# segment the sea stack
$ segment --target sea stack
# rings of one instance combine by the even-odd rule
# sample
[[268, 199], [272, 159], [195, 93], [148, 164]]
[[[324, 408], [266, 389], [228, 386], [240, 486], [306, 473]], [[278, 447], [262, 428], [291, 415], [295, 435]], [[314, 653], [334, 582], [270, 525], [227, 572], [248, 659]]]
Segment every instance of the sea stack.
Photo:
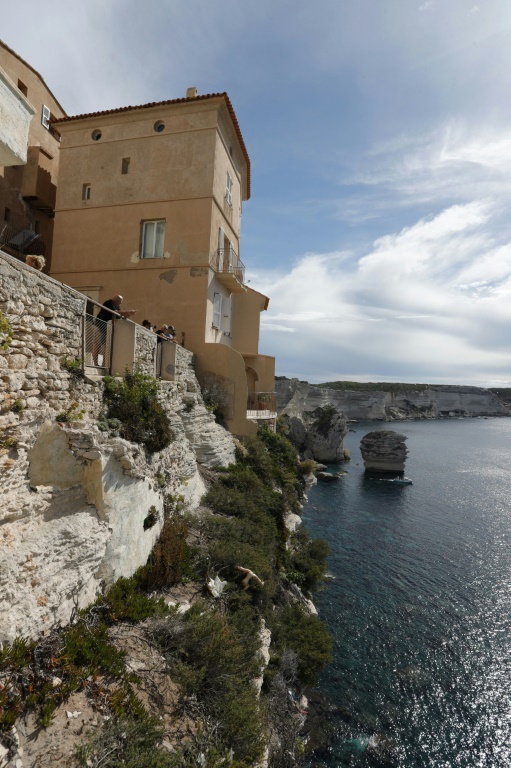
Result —
[[365, 468], [365, 470], [383, 472], [404, 472], [406, 458], [408, 452], [405, 443], [408, 437], [392, 430], [382, 430], [368, 433], [362, 438], [360, 446]]

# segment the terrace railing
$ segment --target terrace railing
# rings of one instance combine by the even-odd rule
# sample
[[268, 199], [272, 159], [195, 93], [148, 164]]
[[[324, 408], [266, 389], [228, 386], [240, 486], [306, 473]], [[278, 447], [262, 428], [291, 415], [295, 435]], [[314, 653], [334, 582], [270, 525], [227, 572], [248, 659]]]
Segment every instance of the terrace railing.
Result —
[[247, 400], [247, 418], [252, 419], [276, 419], [276, 392], [260, 392], [258, 393], [249, 393]]
[[84, 366], [91, 368], [106, 369], [106, 373], [110, 371], [112, 355], [113, 331], [113, 323], [110, 321], [104, 321], [89, 314], [84, 314], [84, 336], [83, 340], [84, 352]]
[[245, 267], [234, 250], [233, 248], [219, 248], [212, 256], [210, 260], [210, 265], [217, 273], [231, 275], [235, 277], [240, 284], [244, 284], [245, 274]]

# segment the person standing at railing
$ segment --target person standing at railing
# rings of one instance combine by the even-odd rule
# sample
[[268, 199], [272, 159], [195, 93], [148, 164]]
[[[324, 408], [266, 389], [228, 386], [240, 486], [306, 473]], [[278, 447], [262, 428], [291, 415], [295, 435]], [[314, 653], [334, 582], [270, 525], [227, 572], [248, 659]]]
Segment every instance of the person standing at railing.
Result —
[[93, 356], [94, 365], [98, 366], [98, 360], [100, 353], [104, 359], [105, 354], [107, 331], [107, 323], [115, 319], [116, 314], [121, 316], [122, 318], [126, 318], [135, 314], [137, 310], [121, 310], [123, 299], [122, 295], [116, 295], [103, 303], [102, 308], [96, 316], [96, 325], [98, 332], [95, 347], [94, 345]]

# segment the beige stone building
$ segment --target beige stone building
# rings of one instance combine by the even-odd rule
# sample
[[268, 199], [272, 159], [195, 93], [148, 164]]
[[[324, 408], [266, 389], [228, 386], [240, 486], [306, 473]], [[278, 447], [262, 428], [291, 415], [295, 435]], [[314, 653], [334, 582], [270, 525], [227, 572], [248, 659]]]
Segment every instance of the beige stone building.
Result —
[[[54, 213], [59, 157], [59, 135], [51, 126], [51, 120], [65, 116], [64, 111], [38, 72], [0, 40], [0, 82], [3, 89], [1, 118], [2, 128], [6, 133], [5, 141], [21, 140], [21, 131], [28, 128], [28, 136], [22, 139], [26, 144], [24, 157], [18, 154], [18, 161], [5, 154], [0, 169], [0, 246], [21, 258], [28, 252], [44, 255], [49, 265], [51, 258]], [[22, 113], [28, 110], [34, 115], [27, 125]], [[10, 122], [7, 109], [10, 105], [12, 117]], [[18, 107], [17, 114], [11, 110]]]
[[136, 307], [138, 323], [147, 318], [155, 325], [172, 324], [196, 357], [196, 372], [207, 395], [221, 406], [231, 431], [237, 435], [254, 432], [260, 419], [274, 420], [274, 358], [258, 354], [260, 313], [267, 308], [268, 298], [245, 285], [244, 266], [239, 258], [242, 203], [250, 197], [250, 162], [234, 110], [226, 93], [198, 96], [195, 89], [189, 89], [185, 98], [58, 119], [51, 123], [61, 136], [59, 176], [51, 275], [101, 303], [119, 292], [125, 297], [123, 308]]

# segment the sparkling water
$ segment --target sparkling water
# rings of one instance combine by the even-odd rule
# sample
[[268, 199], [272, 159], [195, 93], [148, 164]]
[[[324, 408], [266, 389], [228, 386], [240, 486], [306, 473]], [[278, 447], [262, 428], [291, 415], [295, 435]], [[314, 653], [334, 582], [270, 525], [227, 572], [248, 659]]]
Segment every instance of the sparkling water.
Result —
[[[313, 535], [327, 539], [331, 548], [328, 569], [334, 579], [314, 598], [321, 617], [325, 619], [334, 638], [334, 662], [322, 675], [320, 687], [328, 702], [323, 714], [327, 743], [313, 753], [309, 766], [353, 766], [359, 768], [509, 768], [511, 764], [511, 419], [474, 419], [402, 422], [393, 425], [364, 422], [353, 426], [345, 441], [353, 456], [346, 475], [337, 481], [311, 488], [303, 520]], [[406, 473], [414, 485], [397, 485], [366, 475], [359, 450], [360, 439], [370, 430], [390, 428], [408, 435]]]

